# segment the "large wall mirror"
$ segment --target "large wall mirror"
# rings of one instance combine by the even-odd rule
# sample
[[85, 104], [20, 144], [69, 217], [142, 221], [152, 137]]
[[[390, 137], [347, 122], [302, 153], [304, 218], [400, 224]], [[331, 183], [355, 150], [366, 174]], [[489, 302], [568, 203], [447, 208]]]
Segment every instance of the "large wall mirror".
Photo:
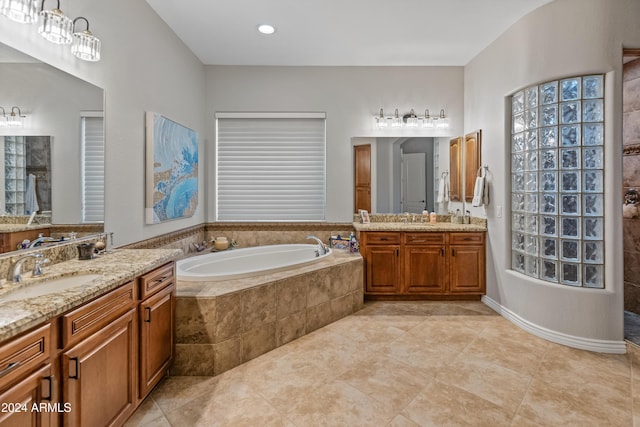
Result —
[[401, 213], [406, 212], [421, 213], [425, 208], [430, 211], [437, 210], [436, 202], [438, 178], [441, 172], [440, 163], [448, 164], [448, 160], [440, 156], [441, 151], [438, 145], [443, 141], [448, 141], [448, 138], [419, 137], [354, 137], [351, 144], [355, 146], [366, 144], [371, 145], [371, 211], [375, 213]]
[[2, 224], [10, 221], [7, 216], [28, 216], [35, 205], [23, 203], [27, 199], [32, 200], [33, 193], [28, 195], [26, 181], [34, 180], [38, 217], [49, 218], [52, 225], [77, 227], [104, 232], [104, 90], [0, 43], [0, 79], [4, 82], [0, 87], [0, 105], [9, 112], [16, 105], [26, 116], [23, 128], [0, 127], [0, 154], [3, 170], [0, 174], [0, 183], [5, 188], [0, 190], [0, 233]]

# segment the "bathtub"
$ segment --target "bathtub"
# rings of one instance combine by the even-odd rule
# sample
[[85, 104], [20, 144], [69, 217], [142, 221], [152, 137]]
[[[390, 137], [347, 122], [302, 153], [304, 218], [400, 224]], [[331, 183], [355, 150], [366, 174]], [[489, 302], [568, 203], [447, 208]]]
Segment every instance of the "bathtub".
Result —
[[229, 250], [205, 254], [177, 261], [176, 272], [178, 281], [220, 281], [232, 279], [250, 277], [280, 271], [313, 263], [325, 258], [331, 254], [331, 248], [326, 254], [317, 256], [317, 244], [281, 244]]

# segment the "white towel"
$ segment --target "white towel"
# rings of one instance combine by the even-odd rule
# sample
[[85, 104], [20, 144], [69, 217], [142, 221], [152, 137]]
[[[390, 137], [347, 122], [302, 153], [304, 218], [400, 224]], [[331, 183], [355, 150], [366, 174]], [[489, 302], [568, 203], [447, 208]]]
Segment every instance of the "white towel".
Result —
[[449, 186], [447, 180], [443, 176], [440, 180], [439, 185], [437, 201], [437, 203], [444, 203], [449, 201]]
[[489, 205], [489, 194], [485, 177], [477, 177], [474, 188], [474, 194], [472, 202], [472, 207], [478, 207], [482, 205]]
[[26, 181], [25, 207], [26, 212], [24, 213], [29, 214], [37, 212], [39, 209], [36, 192], [36, 178], [33, 174], [29, 174]]

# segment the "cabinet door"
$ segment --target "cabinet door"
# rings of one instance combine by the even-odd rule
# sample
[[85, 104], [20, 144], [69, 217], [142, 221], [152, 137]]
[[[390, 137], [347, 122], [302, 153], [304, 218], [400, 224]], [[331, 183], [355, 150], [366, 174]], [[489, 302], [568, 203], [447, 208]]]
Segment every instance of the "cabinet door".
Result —
[[175, 293], [175, 285], [172, 284], [164, 290], [142, 302], [139, 309], [140, 341], [140, 373], [139, 398], [144, 398], [159, 381], [167, 370], [173, 358], [173, 340]]
[[450, 250], [450, 293], [465, 293], [484, 294], [485, 290], [485, 251], [484, 246], [460, 245], [451, 245]]
[[440, 294], [445, 292], [447, 283], [446, 264], [445, 250], [444, 246], [406, 246], [403, 251], [404, 265], [404, 289], [406, 293], [413, 294], [429, 294], [436, 293]]
[[[57, 425], [55, 417], [59, 416], [57, 410], [64, 410], [64, 406], [56, 405], [52, 400], [53, 389], [51, 365], [47, 364], [19, 382], [0, 395], [0, 403], [7, 406], [0, 413], [0, 424], [4, 427], [47, 427]], [[41, 404], [48, 406], [39, 410]]]
[[450, 171], [449, 175], [450, 193], [450, 201], [461, 201], [462, 187], [461, 151], [462, 137], [459, 137], [454, 139], [450, 140], [449, 155], [449, 167]]
[[366, 245], [365, 250], [364, 257], [366, 261], [366, 292], [374, 294], [395, 294], [400, 292], [400, 261], [399, 259], [400, 245]]
[[101, 426], [122, 425], [134, 409], [135, 402], [136, 336], [136, 309], [131, 309], [108, 325], [62, 354], [63, 390], [63, 401], [71, 404], [72, 411], [64, 414], [64, 426]]

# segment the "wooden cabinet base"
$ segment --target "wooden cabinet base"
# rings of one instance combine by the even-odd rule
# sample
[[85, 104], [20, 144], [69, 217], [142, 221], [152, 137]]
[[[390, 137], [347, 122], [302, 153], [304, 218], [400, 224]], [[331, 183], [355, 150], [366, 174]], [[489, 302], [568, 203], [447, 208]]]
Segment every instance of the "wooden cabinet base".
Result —
[[360, 251], [364, 259], [364, 299], [373, 300], [478, 300], [485, 294], [485, 232], [408, 232], [368, 231], [360, 233]]

